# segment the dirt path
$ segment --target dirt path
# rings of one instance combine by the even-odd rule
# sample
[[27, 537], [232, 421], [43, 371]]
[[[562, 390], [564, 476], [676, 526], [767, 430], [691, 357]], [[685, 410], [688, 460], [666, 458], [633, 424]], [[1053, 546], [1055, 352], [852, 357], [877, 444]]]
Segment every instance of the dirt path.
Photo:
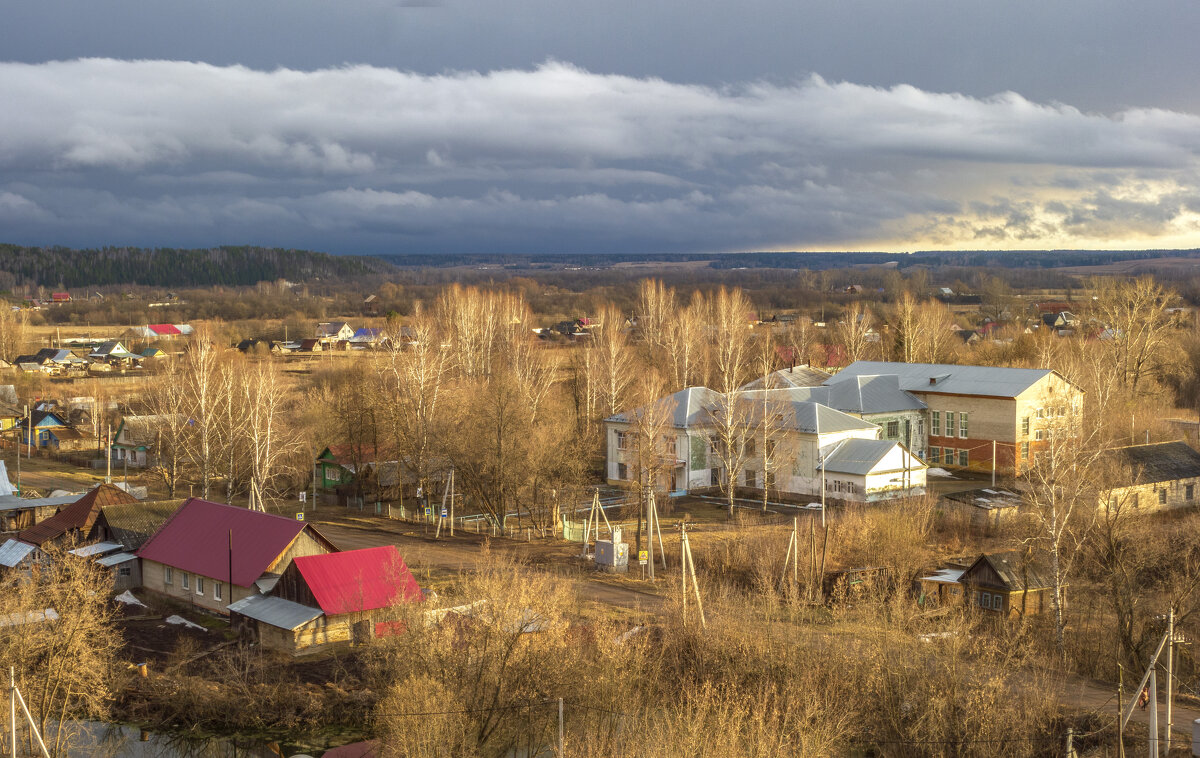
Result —
[[[327, 521], [314, 521], [316, 528], [343, 550], [389, 545], [396, 545], [412, 568], [434, 569], [451, 573], [475, 569], [486, 542], [491, 550], [527, 559], [535, 565], [547, 559], [557, 559], [568, 555], [574, 548], [566, 543], [539, 541], [529, 543], [501, 538], [490, 540], [470, 532], [436, 540], [420, 531], [421, 526], [402, 522], [380, 522], [373, 520], [356, 523], [343, 517]], [[623, 585], [620, 579], [607, 580], [581, 577], [585, 600], [635, 611], [658, 612], [665, 606], [665, 599], [652, 590]]]

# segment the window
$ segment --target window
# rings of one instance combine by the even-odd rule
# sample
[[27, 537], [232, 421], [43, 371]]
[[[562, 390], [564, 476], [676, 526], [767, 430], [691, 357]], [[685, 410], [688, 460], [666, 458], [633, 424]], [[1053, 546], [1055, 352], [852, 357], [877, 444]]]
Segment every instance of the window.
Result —
[[627, 434], [622, 431], [615, 431], [616, 441], [616, 448], [619, 450], [627, 450]]
[[1194, 484], [1189, 484], [1185, 486], [1185, 499], [1189, 501], [1194, 500]]
[[941, 447], [930, 447], [930, 454], [929, 458], [932, 463], [941, 463]]
[[941, 415], [939, 411], [931, 411], [931, 436], [941, 436]]
[[1158, 492], [1158, 500], [1159, 504], [1166, 504], [1167, 498], [1167, 493], [1166, 489], [1159, 489]]
[[1139, 493], [1133, 493], [1131, 501], [1132, 508], [1139, 508]]
[[617, 480], [628, 480], [628, 474], [627, 465], [624, 463], [617, 463]]
[[1036, 417], [1040, 419], [1045, 417], [1044, 408], [1039, 408], [1036, 412]]
[[847, 491], [852, 494], [858, 494], [858, 489], [857, 484], [854, 482], [847, 482]]
[[204, 578], [198, 575], [197, 574], [195, 584], [195, 590], [197, 595], [204, 595]]
[[968, 414], [965, 412], [959, 412], [959, 438], [968, 438]]
[[720, 468], [712, 468], [710, 471], [710, 485], [715, 487], [721, 485], [720, 472]]
[[887, 424], [887, 439], [897, 439], [899, 436], [899, 421], [889, 421]]
[[663, 437], [664, 454], [675, 457], [677, 448], [676, 437], [672, 435], [667, 435]]
[[766, 440], [766, 454], [768, 458], [771, 458], [774, 454], [776, 446], [775, 440]]
[[171, 567], [164, 566], [163, 573], [163, 580], [164, 584], [168, 585], [172, 584], [173, 577], [172, 576], [172, 571]]
[[181, 573], [181, 585], [182, 589], [187, 590], [189, 589], [190, 575], [186, 573]]
[[1029, 457], [1029, 442], [1021, 442], [1021, 458], [1027, 460]]
[[213, 587], [213, 595], [214, 599], [219, 601], [222, 600], [222, 584], [219, 582], [214, 582]]
[[960, 449], [958, 452], [958, 465], [966, 468], [969, 464], [969, 453], [967, 449]]
[[1034, 440], [1040, 441], [1044, 439], [1045, 435], [1044, 430], [1039, 429], [1035, 431], [1034, 436]]
[[131, 576], [131, 567], [127, 565], [121, 565], [118, 569], [118, 576], [125, 577]]
[[1030, 417], [1023, 417], [1021, 421], [1021, 434], [1027, 436], [1029, 435], [1030, 431]]
[[999, 594], [993, 594], [992, 605], [993, 610], [1003, 610], [1003, 595]]
[[744, 471], [744, 482], [745, 486], [754, 488], [758, 487], [758, 472], [753, 470], [749, 470]]
[[979, 597], [979, 605], [983, 608], [991, 608], [991, 593], [985, 592], [980, 592]]
[[916, 433], [918, 438], [924, 437], [924, 419], [918, 418], [916, 424]]
[[755, 440], [752, 438], [745, 440], [744, 450], [747, 457], [753, 457], [755, 454]]

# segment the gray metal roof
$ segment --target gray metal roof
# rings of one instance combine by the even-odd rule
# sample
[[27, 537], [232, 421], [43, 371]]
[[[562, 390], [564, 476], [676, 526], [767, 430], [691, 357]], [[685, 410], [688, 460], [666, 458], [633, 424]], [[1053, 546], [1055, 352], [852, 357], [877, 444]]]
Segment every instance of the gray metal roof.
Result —
[[720, 397], [720, 393], [705, 387], [689, 387], [658, 400], [651, 405], [617, 414], [607, 420], [614, 421], [632, 422], [639, 416], [650, 411], [655, 407], [664, 409], [670, 412], [672, 417], [672, 426], [678, 429], [686, 429], [697, 425], [703, 421], [706, 413]]
[[899, 377], [892, 375], [862, 375], [848, 377], [842, 381], [832, 382], [824, 386], [786, 388], [772, 391], [788, 393], [793, 400], [815, 402], [847, 413], [870, 414], [925, 409], [928, 405], [899, 386]]
[[742, 389], [770, 389], [796, 387], [813, 387], [821, 385], [831, 377], [830, 373], [807, 366], [797, 366], [778, 370], [765, 377], [761, 377], [745, 385]]
[[12, 539], [9, 539], [0, 546], [0, 565], [8, 568], [12, 568], [18, 565], [37, 548], [33, 545]]
[[89, 557], [113, 552], [121, 549], [122, 545], [115, 542], [100, 542], [70, 550], [69, 552], [80, 557]]
[[[897, 441], [883, 440], [849, 439], [838, 444], [834, 451], [824, 456], [822, 465], [827, 472], [833, 472], [863, 475], [871, 473], [885, 456], [900, 445]], [[923, 465], [914, 457], [911, 461], [919, 467]]]
[[0, 459], [0, 497], [11, 497], [15, 496], [16, 491], [9, 479], [5, 462]]
[[1130, 446], [1116, 449], [1116, 453], [1132, 468], [1135, 481], [1141, 484], [1148, 484], [1200, 477], [1200, 454], [1182, 441]]
[[73, 493], [73, 495], [39, 498], [22, 498], [15, 496], [0, 496], [0, 510], [18, 510], [38, 507], [67, 505], [78, 501], [81, 495]]
[[135, 553], [123, 552], [119, 552], [114, 554], [104, 556], [96, 560], [96, 563], [105, 567], [110, 567], [136, 559], [137, 557]]
[[252, 595], [227, 606], [228, 610], [279, 628], [293, 630], [321, 616], [321, 610], [273, 596], [259, 595]]
[[973, 579], [977, 579], [979, 566], [986, 563], [993, 569], [1006, 589], [1011, 590], [1030, 590], [1048, 588], [1053, 586], [1050, 580], [1050, 573], [1039, 555], [1027, 555], [1022, 551], [1014, 550], [1005, 552], [984, 554], [963, 573], [961, 580], [963, 584], [971, 584]]
[[935, 392], [940, 393], [1014, 398], [1054, 372], [1050, 370], [943, 364], [914, 364], [894, 362], [856, 361], [832, 377], [826, 384], [840, 383], [857, 376], [894, 374], [898, 377], [900, 389], [913, 392]]

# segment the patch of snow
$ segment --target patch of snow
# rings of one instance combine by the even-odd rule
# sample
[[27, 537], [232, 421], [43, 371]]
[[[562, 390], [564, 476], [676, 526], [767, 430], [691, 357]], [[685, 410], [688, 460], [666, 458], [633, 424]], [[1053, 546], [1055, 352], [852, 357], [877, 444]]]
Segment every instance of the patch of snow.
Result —
[[182, 625], [189, 628], [194, 628], [203, 631], [208, 631], [205, 627], [194, 623], [178, 615], [172, 615], [164, 620], [168, 624]]
[[136, 605], [144, 607], [148, 607], [133, 595], [132, 595], [131, 591], [127, 590], [114, 598], [118, 602], [128, 605]]
[[935, 467], [927, 469], [926, 474], [927, 476], [931, 476], [949, 478], [955, 478], [950, 472], [942, 468]]

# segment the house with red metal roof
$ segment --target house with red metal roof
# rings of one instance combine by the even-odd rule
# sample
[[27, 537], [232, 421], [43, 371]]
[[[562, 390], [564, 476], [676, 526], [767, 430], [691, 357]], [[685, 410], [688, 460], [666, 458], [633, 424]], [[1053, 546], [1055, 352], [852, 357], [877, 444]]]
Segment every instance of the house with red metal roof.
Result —
[[398, 605], [423, 599], [422, 592], [396, 547], [390, 545], [351, 551], [296, 557], [284, 572], [269, 594], [246, 598], [229, 606], [234, 625], [256, 639], [265, 647], [295, 653], [335, 644], [364, 644], [377, 637], [393, 634], [402, 627], [391, 610]]
[[281, 516], [195, 498], [186, 500], [140, 550], [143, 588], [222, 614], [226, 613], [229, 604], [269, 590], [295, 558], [336, 552], [337, 548], [309, 524]]

